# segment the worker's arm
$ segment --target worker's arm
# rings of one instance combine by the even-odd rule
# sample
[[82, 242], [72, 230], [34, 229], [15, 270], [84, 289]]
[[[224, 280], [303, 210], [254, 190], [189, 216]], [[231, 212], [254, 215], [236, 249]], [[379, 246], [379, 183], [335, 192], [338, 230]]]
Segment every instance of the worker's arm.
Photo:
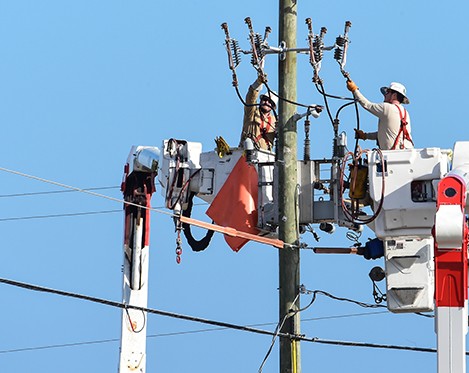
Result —
[[249, 105], [256, 104], [259, 94], [260, 90], [263, 88], [263, 84], [262, 77], [258, 76], [256, 80], [251, 84], [248, 90], [245, 101]]
[[250, 126], [252, 126], [252, 121], [254, 120], [254, 116], [257, 109], [257, 102], [259, 95], [261, 88], [262, 90], [263, 84], [262, 77], [258, 76], [256, 80], [251, 84], [249, 88], [245, 99], [247, 106], [244, 107], [244, 111], [243, 126], [239, 146], [242, 147], [244, 140], [250, 135]]
[[370, 102], [358, 89], [353, 92], [354, 97], [356, 98], [358, 102], [364, 109], [368, 111], [372, 114], [380, 118], [384, 116], [384, 103], [376, 103]]
[[377, 140], [377, 136], [378, 132], [376, 131], [374, 132], [369, 132], [365, 133], [367, 141], [368, 140]]
[[358, 87], [354, 81], [349, 78], [346, 83], [348, 90], [353, 93], [354, 97], [364, 109], [368, 111], [374, 115], [380, 118], [384, 116], [384, 105], [381, 103], [372, 103], [360, 92]]

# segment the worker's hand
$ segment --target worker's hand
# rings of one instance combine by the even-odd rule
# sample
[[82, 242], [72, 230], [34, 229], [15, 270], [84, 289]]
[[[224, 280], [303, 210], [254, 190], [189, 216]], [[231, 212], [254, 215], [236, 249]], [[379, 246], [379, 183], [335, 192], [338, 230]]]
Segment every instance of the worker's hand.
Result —
[[347, 80], [347, 89], [352, 92], [352, 93], [358, 89], [357, 85], [351, 80]]
[[262, 71], [259, 70], [258, 73], [258, 78], [257, 78], [260, 83], [263, 84], [268, 82], [267, 75], [267, 74]]
[[366, 140], [366, 133], [363, 131], [358, 129], [354, 129], [355, 133], [355, 139], [357, 139]]

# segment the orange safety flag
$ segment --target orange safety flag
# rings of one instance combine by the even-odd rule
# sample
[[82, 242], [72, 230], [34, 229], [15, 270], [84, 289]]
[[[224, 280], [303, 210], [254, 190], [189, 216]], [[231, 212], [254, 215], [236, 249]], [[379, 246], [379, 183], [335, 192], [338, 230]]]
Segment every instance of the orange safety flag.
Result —
[[[237, 163], [211, 204], [206, 213], [217, 225], [233, 228], [240, 231], [257, 235], [260, 231], [256, 228], [258, 216], [257, 208], [258, 196], [258, 175], [254, 166], [248, 164], [244, 156], [242, 156]], [[239, 251], [249, 240], [245, 238], [235, 237], [231, 237], [225, 234], [224, 238], [233, 251]]]

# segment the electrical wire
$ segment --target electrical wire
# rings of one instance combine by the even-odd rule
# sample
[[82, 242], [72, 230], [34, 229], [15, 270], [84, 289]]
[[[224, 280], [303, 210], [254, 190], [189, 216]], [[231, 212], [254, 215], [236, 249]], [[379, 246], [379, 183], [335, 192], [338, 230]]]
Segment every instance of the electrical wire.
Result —
[[239, 88], [236, 84], [234, 87], [236, 92], [239, 99], [242, 103], [243, 105], [247, 107], [251, 107], [260, 106], [258, 103], [252, 104], [250, 104], [246, 103], [239, 90]]
[[280, 100], [291, 104], [299, 107], [310, 108], [315, 106], [304, 104], [294, 101], [288, 99], [280, 96], [275, 91], [271, 90], [267, 83], [264, 83], [269, 93], [275, 96]]
[[[31, 347], [27, 347], [5, 350], [0, 350], [0, 354], [6, 354], [11, 353], [32, 351], [49, 349], [80, 346], [85, 345], [101, 344], [113, 342], [119, 342], [120, 338], [114, 338], [110, 339], [106, 339], [90, 341], [77, 342]], [[228, 330], [229, 328], [216, 327], [218, 328], [209, 328], [194, 330], [183, 331], [153, 334], [148, 334], [146, 338], [158, 338], [191, 334], [195, 334]], [[381, 311], [379, 312], [374, 312], [328, 316], [305, 319], [302, 319], [303, 322], [326, 320], [338, 318], [343, 318], [365, 316], [376, 314], [387, 314], [387, 311]], [[277, 322], [272, 322], [268, 323], [252, 324], [246, 326], [256, 327], [277, 325]]]
[[[379, 345], [366, 343], [323, 340], [316, 338], [308, 338], [278, 331], [274, 333], [269, 331], [211, 320], [194, 317], [141, 307], [139, 307], [83, 295], [46, 288], [5, 279], [0, 279], [0, 282], [7, 284], [24, 288], [31, 290], [51, 293], [59, 295], [72, 297], [116, 307], [118, 308], [135, 309], [145, 312], [197, 322], [205, 323], [222, 327], [246, 331], [261, 334], [272, 335], [274, 342], [277, 336], [293, 339], [318, 343], [342, 345], [347, 346], [353, 346], [396, 349], [426, 352], [437, 352], [433, 349], [387, 345]], [[78, 188], [20, 172], [0, 167], [0, 170], [6, 172], [48, 183], [76, 191], [111, 200], [130, 205], [137, 205], [132, 203], [90, 191], [90, 190]], [[350, 301], [359, 305], [369, 307], [377, 307], [380, 305], [368, 305], [355, 301], [344, 298], [335, 297], [328, 293], [317, 290], [310, 304], [305, 309], [309, 307], [314, 301], [316, 293], [329, 296], [334, 299], [339, 300]], [[147, 208], [153, 211], [162, 213], [173, 216], [175, 215], [170, 213], [152, 208]], [[107, 211], [111, 213], [117, 211]], [[138, 204], [137, 207], [143, 207]]]
[[[338, 301], [343, 301], [355, 304], [361, 307], [366, 308], [387, 308], [387, 306], [380, 304], [374, 304], [366, 303], [347, 298], [339, 297], [333, 295], [327, 292], [320, 290], [315, 290], [313, 291], [305, 289], [304, 286], [301, 286], [300, 291], [305, 294], [313, 294], [312, 299], [308, 305], [295, 312], [302, 312], [309, 308], [315, 301], [318, 294], [325, 296]], [[434, 318], [434, 315], [430, 315], [419, 312], [414, 312], [414, 314], [420, 316], [430, 318]]]
[[102, 211], [96, 211], [84, 212], [70, 213], [56, 214], [42, 215], [30, 216], [18, 217], [0, 218], [0, 222], [13, 221], [24, 220], [41, 219], [52, 218], [65, 217], [84, 216], [89, 215], [106, 214], [113, 213], [122, 212], [122, 210], [104, 210]]
[[320, 290], [315, 290], [313, 291], [302, 288], [302, 290], [301, 290], [304, 294], [308, 294], [312, 295], [312, 298], [309, 304], [306, 306], [297, 311], [298, 312], [302, 312], [309, 308], [315, 301], [318, 294], [321, 295], [325, 296], [338, 301], [342, 301], [352, 303], [364, 308], [386, 308], [386, 306], [377, 304], [370, 304], [350, 299], [346, 298], [340, 297], [335, 296], [327, 292]]
[[338, 119], [340, 112], [345, 108], [350, 105], [351, 105], [355, 104], [356, 106], [356, 101], [351, 101], [353, 102], [349, 102], [343, 105], [337, 110], [336, 115], [336, 119]]
[[125, 306], [124, 309], [126, 313], [128, 320], [130, 326], [133, 333], [140, 333], [145, 329], [146, 325], [146, 315], [144, 311], [140, 311], [142, 312], [143, 320], [143, 324], [139, 330], [137, 330], [134, 328], [134, 324], [130, 315], [129, 310], [127, 306]]
[[[328, 97], [325, 93], [325, 92], [322, 81], [318, 81], [320, 82], [316, 84], [316, 86], [319, 92], [323, 95], [323, 99], [325, 104], [326, 110], [327, 112], [332, 125], [333, 125], [334, 122], [329, 105], [327, 98]], [[320, 90], [318, 86], [318, 84], [321, 88]]]
[[[325, 344], [342, 346], [365, 347], [383, 349], [404, 350], [408, 351], [421, 352], [426, 352], [437, 353], [437, 349], [433, 348], [427, 348], [406, 346], [378, 344], [361, 342], [344, 341], [330, 340], [326, 340], [318, 338], [313, 338], [310, 342]], [[469, 355], [469, 351], [464, 354]]]
[[[263, 368], [268, 359], [275, 344], [276, 339], [283, 327], [285, 323], [288, 318], [293, 316], [298, 312], [295, 312], [290, 309], [284, 316], [282, 320], [277, 324], [271, 343], [267, 352], [258, 370], [258, 373], [262, 373]], [[298, 293], [292, 303], [292, 308], [296, 303], [300, 295], [300, 293]]]
[[[343, 100], [347, 100], [354, 101], [355, 99], [353, 98], [341, 96], [334, 95], [328, 94], [325, 91], [322, 84], [319, 86], [319, 82], [318, 84], [315, 84], [316, 88], [320, 94], [326, 97], [331, 98]], [[322, 88], [323, 89], [318, 88], [321, 86]]]
[[121, 339], [106, 339], [104, 340], [100, 340], [80, 342], [68, 343], [50, 345], [31, 347], [18, 348], [14, 349], [4, 350], [0, 350], [0, 354], [7, 354], [12, 353], [23, 352], [43, 350], [68, 347], [73, 347], [87, 345], [101, 344], [105, 343], [114, 342], [119, 342]]
[[[119, 210], [113, 210], [91, 211], [87, 212], [65, 213], [59, 214], [39, 215], [16, 217], [0, 218], [0, 222], [11, 221], [25, 220], [40, 219], [52, 218], [67, 217], [81, 216], [92, 215], [103, 214], [116, 213], [120, 213], [124, 211], [121, 209]], [[208, 204], [206, 201], [201, 203], [196, 203], [192, 206], [204, 206]], [[158, 206], [154, 208], [164, 208], [164, 206]]]
[[0, 166], [0, 171], [8, 172], [9, 173], [28, 178], [50, 184], [58, 186], [64, 188], [91, 195], [113, 201], [121, 203], [128, 205], [137, 207], [159, 213], [169, 216], [174, 217], [178, 217], [176, 214], [155, 208], [150, 207], [146, 206], [142, 206], [138, 204], [126, 201], [122, 199], [112, 197], [80, 188], [71, 186], [43, 178], [21, 172], [1, 167]]
[[[0, 195], [0, 198], [18, 197], [29, 196], [41, 195], [56, 194], [65, 193], [76, 192], [76, 190], [58, 190], [54, 191], [32, 192], [21, 193]], [[119, 186], [112, 186], [108, 187], [101, 187], [85, 188], [82, 190], [89, 190], [87, 191], [96, 190], [120, 189], [119, 188], [121, 187]]]
[[263, 368], [269, 357], [272, 351], [275, 344], [275, 342], [279, 334], [281, 329], [282, 329], [284, 324], [288, 317], [288, 314], [284, 316], [284, 318], [277, 325], [273, 335], [272, 338], [271, 343], [263, 360], [258, 370], [258, 373], [262, 373]]
[[276, 336], [288, 339], [313, 343], [317, 343], [346, 346], [363, 347], [414, 351], [419, 352], [437, 352], [436, 349], [427, 348], [392, 345], [377, 344], [360, 342], [325, 340], [315, 337], [311, 338], [306, 336], [280, 332], [276, 333], [261, 329], [207, 319], [154, 309], [129, 305], [122, 303], [70, 292], [63, 291], [44, 287], [6, 279], [0, 277], [0, 283], [2, 283], [30, 290], [54, 294], [88, 301], [105, 305], [122, 309], [125, 308], [139, 310], [150, 314], [154, 314], [195, 322], [207, 324], [236, 330], [249, 332], [258, 334]]

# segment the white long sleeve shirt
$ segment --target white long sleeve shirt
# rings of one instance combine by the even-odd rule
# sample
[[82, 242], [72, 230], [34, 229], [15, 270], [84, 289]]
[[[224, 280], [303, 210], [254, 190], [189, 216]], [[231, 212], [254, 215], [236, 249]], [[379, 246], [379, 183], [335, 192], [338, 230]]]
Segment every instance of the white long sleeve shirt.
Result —
[[[405, 149], [410, 149], [414, 147], [410, 141], [406, 139], [403, 140], [403, 135], [399, 133], [400, 130], [401, 120], [399, 110], [394, 104], [384, 102], [380, 103], [371, 103], [357, 88], [353, 94], [363, 108], [379, 118], [378, 125], [378, 130], [375, 132], [370, 132], [366, 133], [366, 139], [377, 140], [380, 150], [391, 150], [396, 140], [396, 136], [399, 134], [399, 140], [395, 149], [401, 149], [402, 142]], [[411, 124], [409, 112], [407, 112], [407, 129], [410, 135], [411, 133]], [[399, 105], [403, 116], [405, 112], [404, 107]]]

